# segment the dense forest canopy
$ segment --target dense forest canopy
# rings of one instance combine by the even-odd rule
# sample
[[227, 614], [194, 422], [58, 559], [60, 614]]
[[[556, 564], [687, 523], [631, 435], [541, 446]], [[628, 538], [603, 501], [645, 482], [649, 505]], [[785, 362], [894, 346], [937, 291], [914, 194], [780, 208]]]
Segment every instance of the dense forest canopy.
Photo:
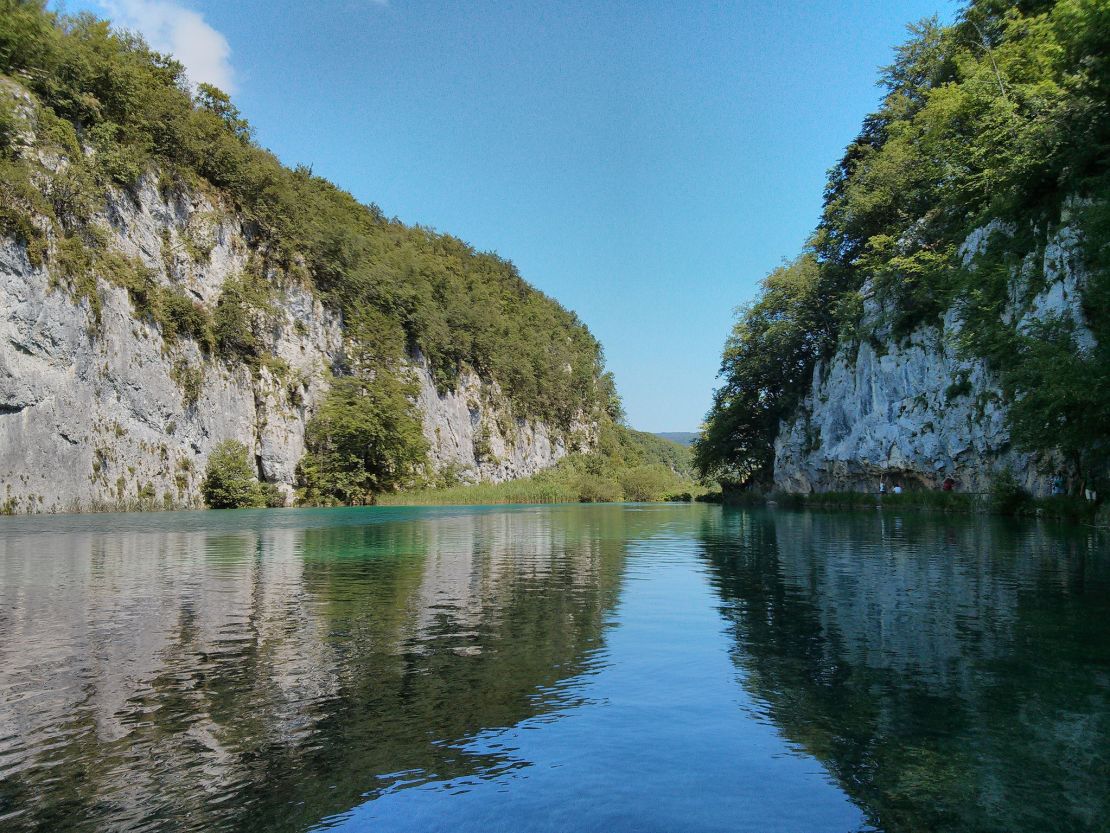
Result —
[[[1012, 437], [1028, 451], [1059, 451], [1088, 479], [1104, 477], [1110, 443], [1110, 221], [1110, 5], [1103, 0], [973, 0], [949, 27], [930, 19], [910, 27], [910, 36], [882, 75], [883, 101], [828, 176], [822, 217], [803, 254], [768, 275], [755, 302], [743, 309], [723, 351], [721, 380], [695, 453], [701, 472], [737, 484], [767, 483], [772, 473], [773, 443], [781, 421], [793, 414], [807, 391], [816, 361], [831, 356], [838, 344], [872, 336], [860, 329], [865, 291], [885, 310], [884, 330], [901, 339], [922, 325], [937, 325], [946, 309], [957, 308], [965, 323], [964, 352], [985, 358], [1009, 397]], [[1064, 222], [1082, 234], [1091, 275], [1083, 298], [1085, 316], [1099, 344], [1080, 350], [1070, 323], [1062, 320], [1023, 330], [1003, 323], [1018, 264]], [[965, 267], [956, 250], [969, 233], [993, 220], [1006, 231], [992, 235], [987, 251]], [[1025, 287], [1026, 301], [1042, 287], [1036, 275]]]

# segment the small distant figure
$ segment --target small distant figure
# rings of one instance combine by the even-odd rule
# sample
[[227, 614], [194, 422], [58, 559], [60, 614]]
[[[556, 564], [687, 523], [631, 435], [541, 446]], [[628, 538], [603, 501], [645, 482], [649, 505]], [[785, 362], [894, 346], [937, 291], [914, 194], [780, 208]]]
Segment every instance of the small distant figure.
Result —
[[896, 496], [902, 494], [903, 490], [901, 484], [895, 484], [893, 488], [893, 492]]
[[1052, 484], [1052, 495], [1056, 496], [1063, 495], [1065, 492], [1064, 479], [1060, 474], [1054, 477]]
[[943, 480], [941, 487], [942, 491], [949, 492], [953, 492], [956, 482], [953, 477], [949, 475]]
[[1097, 494], [1095, 490], [1089, 489], [1084, 489], [1084, 495], [1087, 501], [1091, 502], [1095, 502], [1097, 499]]
[[881, 479], [879, 486], [879, 495], [881, 496], [886, 494], [886, 487], [885, 480]]

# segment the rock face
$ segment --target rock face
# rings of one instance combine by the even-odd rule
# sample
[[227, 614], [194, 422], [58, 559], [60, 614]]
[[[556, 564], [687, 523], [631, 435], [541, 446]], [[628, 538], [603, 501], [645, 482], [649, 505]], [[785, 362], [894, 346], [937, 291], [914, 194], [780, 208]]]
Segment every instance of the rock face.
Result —
[[[832, 359], [815, 367], [811, 388], [796, 417], [783, 423], [775, 444], [774, 477], [775, 487], [784, 491], [877, 490], [881, 477], [913, 487], [937, 488], [948, 475], [955, 478], [961, 491], [986, 492], [997, 473], [1007, 466], [1023, 486], [1036, 495], [1049, 494], [1054, 476], [1067, 473], [1060, 460], [1033, 457], [1013, 448], [1007, 427], [1007, 405], [1003, 392], [983, 360], [961, 358], [956, 347], [962, 323], [955, 309], [948, 311], [941, 326], [921, 326], [903, 341], [893, 338], [878, 305], [865, 288], [864, 330], [874, 333], [870, 341], [842, 343]], [[1081, 311], [1081, 293], [1087, 279], [1077, 232], [1064, 224], [1035, 255], [1030, 255], [1013, 278], [1007, 318], [1021, 328], [1049, 318], [1069, 318], [1075, 325], [1080, 350], [1089, 347], [1094, 340]], [[985, 247], [991, 234], [1011, 232], [999, 224], [991, 224], [970, 235], [959, 251], [967, 265]], [[1042, 289], [1029, 297], [1033, 275], [1043, 276]]]
[[[273, 359], [255, 370], [204, 356], [196, 342], [183, 338], [166, 340], [158, 326], [135, 315], [127, 290], [104, 279], [98, 280], [99, 324], [87, 297], [78, 301], [49, 266], [33, 266], [24, 245], [0, 238], [0, 505], [10, 511], [60, 511], [125, 506], [139, 501], [168, 506], [200, 506], [199, 488], [208, 454], [223, 439], [237, 439], [253, 450], [259, 475], [291, 495], [296, 464], [304, 453], [304, 428], [327, 389], [326, 372], [343, 353], [342, 323], [304, 286], [288, 281], [278, 287], [273, 314], [268, 317], [263, 347]], [[161, 285], [172, 286], [213, 309], [226, 281], [245, 271], [251, 255], [249, 228], [214, 197], [178, 191], [166, 197], [152, 174], [142, 180], [134, 193], [114, 195], [99, 219], [109, 231], [109, 248], [143, 263]], [[433, 472], [448, 469], [463, 480], [501, 480], [529, 474], [554, 464], [573, 447], [592, 443], [596, 428], [583, 422], [565, 436], [548, 426], [514, 418], [497, 386], [468, 371], [453, 392], [439, 394], [419, 355], [409, 365], [421, 388], [417, 402], [431, 448], [428, 465]]]
[[561, 432], [544, 423], [515, 418], [496, 381], [486, 383], [472, 369], [462, 373], [453, 391], [438, 393], [431, 375], [420, 357], [416, 357], [412, 370], [421, 386], [417, 402], [422, 412], [424, 433], [431, 447], [431, 463], [438, 471], [449, 471], [463, 481], [474, 482], [481, 480], [497, 482], [529, 476], [551, 466], [572, 451], [587, 450], [595, 443], [597, 427], [584, 421], [576, 422], [567, 433]]

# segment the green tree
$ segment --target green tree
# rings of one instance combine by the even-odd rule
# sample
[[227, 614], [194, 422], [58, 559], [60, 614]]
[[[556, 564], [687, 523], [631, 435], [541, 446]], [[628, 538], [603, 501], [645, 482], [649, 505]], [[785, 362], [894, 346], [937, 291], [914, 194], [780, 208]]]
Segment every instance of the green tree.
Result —
[[195, 100], [199, 107], [213, 114], [223, 122], [229, 131], [245, 143], [250, 141], [252, 134], [252, 130], [249, 124], [241, 115], [240, 111], [235, 107], [227, 93], [212, 85], [205, 83], [199, 83], [197, 89]]
[[307, 453], [298, 466], [298, 482], [301, 502], [311, 504], [372, 504], [376, 493], [398, 488], [411, 480], [425, 460], [428, 447], [422, 432], [421, 421], [412, 403], [416, 391], [414, 383], [402, 381], [386, 371], [380, 370], [370, 377], [352, 376], [334, 378], [323, 405], [307, 426], [305, 438]]
[[693, 444], [695, 465], [704, 476], [739, 485], [765, 480], [770, 474], [773, 441], [780, 421], [791, 413], [808, 386], [814, 363], [834, 340], [835, 316], [822, 295], [819, 264], [811, 251], [796, 260], [777, 268], [762, 282], [760, 300], [742, 312], [725, 346], [721, 369], [724, 384], [715, 391], [712, 406], [703, 430]]
[[255, 477], [248, 450], [244, 444], [235, 440], [224, 440], [217, 445], [209, 456], [202, 485], [202, 493], [208, 506], [215, 509], [261, 507], [267, 505], [261, 485]]
[[1110, 423], [1110, 345], [1103, 341], [1089, 350], [1079, 349], [1071, 323], [1049, 320], [1039, 324], [1015, 340], [1016, 357], [1001, 375], [1013, 398], [1010, 413], [1012, 433], [1016, 442], [1026, 448], [1058, 450], [1071, 465], [1084, 483], [1102, 488], [1110, 449], [1106, 428]]

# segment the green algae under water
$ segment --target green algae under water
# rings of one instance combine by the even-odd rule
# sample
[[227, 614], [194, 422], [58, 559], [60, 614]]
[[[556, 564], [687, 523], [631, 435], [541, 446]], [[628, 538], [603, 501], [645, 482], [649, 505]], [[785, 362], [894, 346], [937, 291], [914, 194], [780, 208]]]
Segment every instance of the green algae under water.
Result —
[[800, 831], [1105, 831], [1110, 814], [1110, 550], [1102, 533], [1080, 528], [886, 512], [834, 514], [677, 505], [611, 505], [211, 512], [0, 519], [0, 829], [58, 831]]

